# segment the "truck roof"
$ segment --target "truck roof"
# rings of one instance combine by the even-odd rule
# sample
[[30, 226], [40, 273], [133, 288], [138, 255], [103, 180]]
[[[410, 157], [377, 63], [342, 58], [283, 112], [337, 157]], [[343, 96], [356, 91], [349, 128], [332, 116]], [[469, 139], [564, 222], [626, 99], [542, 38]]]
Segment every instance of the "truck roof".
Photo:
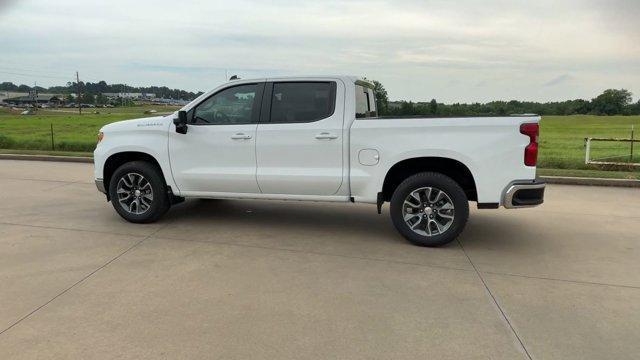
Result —
[[339, 79], [345, 82], [349, 82], [353, 83], [361, 81], [364, 82], [369, 83], [365, 78], [351, 75], [298, 75], [294, 76], [283, 76], [260, 78], [254, 78], [240, 79], [228, 81], [228, 83], [239, 81], [294, 81], [299, 80], [322, 79]]

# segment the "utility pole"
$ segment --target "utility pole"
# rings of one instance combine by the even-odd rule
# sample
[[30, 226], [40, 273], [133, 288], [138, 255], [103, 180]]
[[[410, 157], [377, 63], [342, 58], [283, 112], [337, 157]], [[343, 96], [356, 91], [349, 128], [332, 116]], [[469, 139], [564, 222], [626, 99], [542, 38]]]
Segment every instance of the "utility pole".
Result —
[[37, 84], [38, 83], [34, 82], [34, 87], [32, 92], [33, 108], [33, 112], [35, 113], [37, 112], [38, 104], [38, 97], [37, 88]]
[[81, 107], [81, 99], [80, 84], [78, 71], [76, 71], [77, 89], [77, 99], [76, 99], [78, 107], [79, 113], [80, 114], [82, 114]]

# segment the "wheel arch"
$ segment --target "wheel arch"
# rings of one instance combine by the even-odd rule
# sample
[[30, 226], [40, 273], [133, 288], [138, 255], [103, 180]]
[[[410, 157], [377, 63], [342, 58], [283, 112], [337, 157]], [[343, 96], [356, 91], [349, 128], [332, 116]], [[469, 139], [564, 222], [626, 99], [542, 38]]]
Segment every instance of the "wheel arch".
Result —
[[[103, 168], [103, 180], [105, 189], [109, 189], [111, 179], [117, 168], [126, 163], [134, 161], [144, 161], [152, 164], [160, 173], [162, 179], [166, 186], [166, 178], [161, 166], [155, 157], [147, 153], [138, 151], [123, 151], [121, 152], [115, 153], [109, 156], [105, 162]], [[107, 190], [107, 197], [109, 196]]]
[[427, 156], [423, 157], [414, 157], [402, 160], [394, 164], [387, 172], [384, 179], [381, 194], [383, 201], [390, 201], [392, 195], [395, 189], [407, 178], [418, 173], [425, 172], [438, 172], [451, 178], [461, 186], [470, 201], [477, 201], [477, 189], [475, 180], [473, 175], [469, 168], [463, 163], [455, 159], [444, 157]]

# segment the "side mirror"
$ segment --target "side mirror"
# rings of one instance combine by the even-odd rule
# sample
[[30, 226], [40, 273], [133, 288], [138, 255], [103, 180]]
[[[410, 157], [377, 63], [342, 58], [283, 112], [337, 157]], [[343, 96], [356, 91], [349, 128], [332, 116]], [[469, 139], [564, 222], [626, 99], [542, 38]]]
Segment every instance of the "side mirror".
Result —
[[187, 132], [187, 115], [186, 111], [179, 111], [178, 114], [178, 118], [174, 118], [173, 120], [174, 124], [176, 127], [176, 132], [182, 134], [186, 134]]

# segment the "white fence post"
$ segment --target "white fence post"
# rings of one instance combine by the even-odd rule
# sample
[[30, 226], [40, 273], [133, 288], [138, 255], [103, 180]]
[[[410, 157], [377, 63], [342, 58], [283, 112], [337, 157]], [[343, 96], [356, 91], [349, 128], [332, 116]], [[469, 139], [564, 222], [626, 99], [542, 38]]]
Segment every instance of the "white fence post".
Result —
[[586, 142], [586, 149], [585, 160], [585, 164], [589, 164], [590, 154], [590, 148], [591, 138], [585, 138]]

